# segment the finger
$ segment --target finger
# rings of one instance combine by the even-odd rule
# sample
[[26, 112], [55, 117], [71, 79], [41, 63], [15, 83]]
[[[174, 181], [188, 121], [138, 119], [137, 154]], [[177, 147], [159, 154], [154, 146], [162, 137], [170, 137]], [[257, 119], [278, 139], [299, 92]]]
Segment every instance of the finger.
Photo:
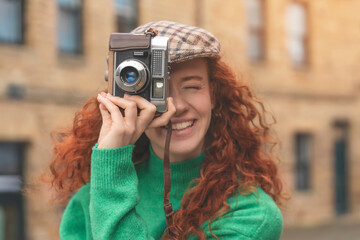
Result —
[[113, 96], [110, 94], [108, 94], [107, 97], [112, 102], [125, 110], [125, 122], [130, 126], [134, 126], [137, 116], [137, 103], [134, 101], [118, 97]]
[[175, 106], [173, 102], [173, 98], [169, 97], [168, 99], [168, 103], [167, 107], [168, 107], [167, 111], [164, 113], [159, 117], [155, 119], [149, 124], [148, 128], [154, 128], [163, 126], [167, 125], [167, 124], [173, 115], [175, 114], [176, 110]]
[[138, 119], [138, 124], [139, 126], [143, 126], [143, 128], [144, 130], [154, 117], [156, 110], [156, 106], [148, 101], [144, 98], [137, 95], [126, 95], [127, 100], [128, 99], [130, 99], [135, 102], [136, 102], [137, 106], [140, 110], [140, 113]]
[[106, 108], [101, 102], [99, 105], [100, 112], [102, 117], [102, 122], [105, 123], [109, 123], [107, 122], [111, 121], [111, 116], [107, 109]]
[[112, 121], [123, 124], [124, 122], [123, 117], [118, 106], [113, 103], [108, 99], [100, 95], [98, 95], [98, 101], [104, 106], [111, 116]]

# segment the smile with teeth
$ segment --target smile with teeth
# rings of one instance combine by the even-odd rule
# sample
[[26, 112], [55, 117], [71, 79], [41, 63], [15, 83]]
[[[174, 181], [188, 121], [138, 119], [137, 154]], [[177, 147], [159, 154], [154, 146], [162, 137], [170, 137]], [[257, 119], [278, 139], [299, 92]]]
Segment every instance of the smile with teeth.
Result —
[[193, 126], [193, 125], [195, 121], [193, 120], [189, 121], [186, 121], [178, 123], [173, 123], [172, 126], [172, 130], [182, 130], [190, 127]]

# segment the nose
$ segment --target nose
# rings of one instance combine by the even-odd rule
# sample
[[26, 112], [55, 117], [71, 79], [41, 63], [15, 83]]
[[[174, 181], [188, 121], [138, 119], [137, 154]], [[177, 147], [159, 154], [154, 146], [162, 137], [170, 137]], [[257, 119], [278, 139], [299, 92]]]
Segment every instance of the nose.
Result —
[[179, 116], [186, 112], [187, 111], [189, 106], [187, 102], [184, 98], [180, 92], [175, 89], [172, 89], [170, 94], [173, 98], [174, 103], [176, 110], [175, 116]]

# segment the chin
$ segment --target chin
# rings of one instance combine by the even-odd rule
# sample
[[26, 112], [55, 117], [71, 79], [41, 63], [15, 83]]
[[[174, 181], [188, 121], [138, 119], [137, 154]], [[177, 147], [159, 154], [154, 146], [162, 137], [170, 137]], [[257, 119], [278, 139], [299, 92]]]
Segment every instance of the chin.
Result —
[[203, 143], [201, 142], [194, 143], [190, 141], [171, 141], [170, 144], [170, 155], [175, 155], [184, 159], [190, 159], [196, 157], [202, 152], [203, 148]]
[[[183, 130], [173, 130], [170, 143], [170, 161], [175, 161], [175, 162], [187, 160], [197, 157], [201, 153], [203, 149], [204, 141], [205, 131], [199, 131], [197, 123]], [[167, 131], [168, 130], [164, 127], [146, 130], [145, 132], [149, 139], [153, 148], [154, 152], [161, 156], [163, 153], [165, 145], [165, 140]]]

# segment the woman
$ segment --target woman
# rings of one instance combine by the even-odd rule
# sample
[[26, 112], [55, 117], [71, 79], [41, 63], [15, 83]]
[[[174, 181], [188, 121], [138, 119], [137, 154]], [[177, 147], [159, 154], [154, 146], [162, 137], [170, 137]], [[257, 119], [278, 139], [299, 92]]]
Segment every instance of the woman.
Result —
[[[262, 103], [255, 98], [245, 83], [237, 79], [232, 71], [219, 57], [220, 44], [214, 36], [203, 29], [161, 20], [138, 27], [132, 33], [142, 33], [150, 27], [156, 30], [160, 36], [168, 36], [170, 40], [170, 95], [167, 112], [154, 120], [156, 107], [139, 96], [127, 95], [122, 98], [103, 93], [89, 99], [83, 108], [76, 114], [72, 131], [57, 131], [55, 145], [55, 157], [50, 167], [53, 175], [52, 183], [58, 191], [61, 200], [66, 200], [75, 192], [65, 210], [60, 228], [61, 239], [161, 239], [259, 239], [279, 239], [282, 231], [282, 217], [278, 205], [282, 196], [282, 185], [278, 176], [276, 164], [265, 149], [274, 144], [269, 141], [269, 125], [265, 123]], [[163, 159], [168, 120], [172, 123], [172, 135], [170, 148], [171, 174], [171, 190], [170, 199], [175, 210], [174, 219], [175, 236], [165, 232], [166, 225], [163, 207]], [[119, 107], [125, 110], [122, 116]]]

